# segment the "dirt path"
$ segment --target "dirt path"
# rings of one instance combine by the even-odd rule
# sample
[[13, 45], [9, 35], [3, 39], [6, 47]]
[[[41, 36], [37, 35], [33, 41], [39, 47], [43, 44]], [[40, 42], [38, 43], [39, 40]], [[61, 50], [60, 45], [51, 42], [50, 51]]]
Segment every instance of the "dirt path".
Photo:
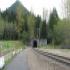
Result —
[[70, 67], [68, 67], [64, 65], [53, 60], [48, 58], [48, 57], [41, 55], [36, 52], [30, 48], [28, 51], [30, 53], [26, 53], [28, 54], [28, 60], [29, 66], [31, 69], [29, 70], [70, 70]]
[[70, 68], [66, 66], [56, 62], [44, 56], [37, 53], [31, 48], [28, 48], [24, 50], [14, 58], [12, 62], [6, 67], [6, 70], [70, 70]]
[[27, 59], [28, 61], [27, 56], [26, 54], [27, 50], [28, 49], [24, 50], [14, 58], [10, 64], [9, 63], [5, 69], [6, 70], [30, 70], [28, 64]]

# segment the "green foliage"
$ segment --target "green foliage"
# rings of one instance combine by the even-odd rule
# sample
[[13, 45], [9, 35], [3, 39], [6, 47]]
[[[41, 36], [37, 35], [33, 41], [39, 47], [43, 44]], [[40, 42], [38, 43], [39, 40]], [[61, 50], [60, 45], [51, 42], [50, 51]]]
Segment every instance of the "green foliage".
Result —
[[13, 5], [4, 11], [2, 12], [0, 12], [0, 18], [1, 16], [0, 21], [0, 40], [14, 40], [18, 39], [19, 40], [23, 40], [24, 43], [28, 42], [30, 40], [35, 38], [39, 38], [40, 34], [41, 31], [41, 38], [46, 38], [47, 34], [46, 23], [44, 20], [42, 25], [42, 21], [40, 16], [38, 16], [36, 17], [33, 13], [29, 12], [28, 11], [19, 1], [16, 1]]
[[58, 14], [56, 9], [54, 7], [53, 10], [51, 14], [50, 15], [49, 21], [48, 24], [48, 33], [47, 38], [48, 36], [48, 42], [54, 43], [53, 42], [55, 36], [54, 27], [56, 24], [57, 26], [57, 24], [59, 20]]
[[30, 37], [32, 40], [35, 36], [34, 35], [34, 33], [35, 22], [35, 20], [36, 22], [35, 17], [31, 12], [29, 16], [28, 14], [28, 21], [27, 21], [29, 28]]
[[21, 7], [22, 6], [18, 6], [17, 8], [16, 15], [16, 28], [18, 33], [20, 33], [24, 30], [22, 30], [24, 22], [24, 20], [23, 15], [24, 17], [23, 11]]
[[15, 24], [11, 23], [7, 23], [9, 22], [3, 20], [1, 16], [0, 19], [0, 40], [14, 40], [18, 38], [17, 35], [16, 29], [15, 28]]
[[3, 36], [5, 24], [3, 23], [5, 23], [3, 19], [2, 19], [0, 15], [0, 40], [3, 39]]
[[55, 42], [57, 42], [58, 44], [58, 42], [62, 44], [69, 45], [70, 45], [70, 21], [64, 19], [64, 20], [59, 21], [57, 26], [54, 27], [55, 33]]
[[35, 38], [39, 38], [40, 28], [41, 22], [41, 18], [42, 17], [38, 16], [36, 18], [35, 26], [34, 30]]
[[59, 18], [57, 12], [55, 8], [53, 8], [53, 12], [50, 14], [49, 23], [49, 27], [51, 30], [52, 32], [54, 29], [54, 25], [56, 25], [58, 21]]
[[26, 44], [28, 43], [29, 39], [29, 33], [24, 31], [23, 30], [22, 39], [23, 43]]
[[25, 48], [24, 44], [20, 41], [0, 41], [0, 45], [2, 46], [2, 48], [0, 47], [0, 51], [4, 54], [6, 54], [14, 50], [19, 50], [17, 49]]
[[[29, 26], [28, 26], [28, 16], [27, 15], [28, 15], [28, 12], [27, 9], [25, 7], [23, 7], [23, 5], [19, 1], [18, 2], [17, 1], [10, 7], [9, 8], [2, 12], [0, 11], [0, 40], [16, 40], [16, 39], [22, 39], [22, 34], [24, 30], [25, 32], [29, 32], [29, 29], [28, 29]], [[35, 15], [32, 15], [32, 17]], [[15, 8], [13, 9], [13, 8]], [[14, 9], [16, 9], [14, 10]]]
[[28, 15], [24, 16], [24, 24], [22, 30], [23, 28], [23, 31], [29, 32], [29, 30], [27, 20], [27, 16]]
[[15, 25], [12, 23], [6, 23], [4, 28], [3, 39], [8, 40], [17, 40], [18, 36], [18, 34], [15, 28]]
[[[24, 31], [28, 31], [27, 16], [27, 15], [24, 8], [20, 5], [22, 4], [19, 4], [16, 10], [16, 29], [18, 33], [19, 39], [22, 39], [21, 36], [23, 32]], [[24, 12], [24, 13], [23, 14], [23, 12]]]
[[47, 37], [47, 28], [46, 21], [43, 21], [43, 22], [40, 29], [40, 39], [46, 39]]

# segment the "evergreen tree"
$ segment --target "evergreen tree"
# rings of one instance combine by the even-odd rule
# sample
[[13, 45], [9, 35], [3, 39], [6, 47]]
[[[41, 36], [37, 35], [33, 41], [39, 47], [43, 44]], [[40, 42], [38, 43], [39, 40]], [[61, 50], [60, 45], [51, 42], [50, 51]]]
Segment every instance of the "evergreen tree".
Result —
[[35, 38], [34, 33], [35, 21], [35, 17], [31, 12], [28, 16], [28, 22], [27, 20], [29, 29], [30, 37], [31, 39]]
[[21, 6], [20, 5], [17, 7], [16, 16], [16, 31], [17, 29], [19, 40], [21, 37], [21, 33], [22, 35], [23, 31], [24, 19], [25, 13], [24, 15], [23, 10]]
[[57, 13], [56, 8], [53, 8], [53, 12], [50, 14], [49, 23], [49, 27], [51, 30], [52, 32], [54, 29], [54, 25], [56, 25], [58, 21], [59, 18]]
[[40, 27], [41, 23], [41, 17], [38, 15], [36, 18], [35, 26], [34, 35], [35, 33], [35, 38], [39, 38]]
[[46, 21], [44, 20], [41, 26], [40, 31], [40, 39], [46, 39], [47, 37], [47, 28]]
[[28, 27], [27, 18], [27, 14], [24, 18], [24, 20], [23, 31], [28, 32], [29, 31]]
[[54, 26], [57, 25], [59, 19], [58, 14], [56, 8], [53, 8], [53, 10], [51, 14], [50, 15], [49, 21], [48, 24], [48, 33], [47, 37], [49, 37], [47, 39], [48, 43], [53, 42], [53, 41], [55, 37], [55, 32], [54, 34], [55, 30], [54, 32]]

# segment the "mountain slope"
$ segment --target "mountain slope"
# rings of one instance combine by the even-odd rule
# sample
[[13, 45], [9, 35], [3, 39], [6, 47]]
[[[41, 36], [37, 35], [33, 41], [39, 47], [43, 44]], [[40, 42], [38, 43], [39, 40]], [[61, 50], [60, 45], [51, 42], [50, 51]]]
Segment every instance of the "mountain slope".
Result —
[[29, 13], [27, 9], [22, 5], [20, 1], [16, 0], [18, 1], [15, 1], [14, 5], [13, 3], [12, 6], [7, 9], [8, 11], [16, 13], [18, 7], [20, 6], [25, 14], [28, 14]]

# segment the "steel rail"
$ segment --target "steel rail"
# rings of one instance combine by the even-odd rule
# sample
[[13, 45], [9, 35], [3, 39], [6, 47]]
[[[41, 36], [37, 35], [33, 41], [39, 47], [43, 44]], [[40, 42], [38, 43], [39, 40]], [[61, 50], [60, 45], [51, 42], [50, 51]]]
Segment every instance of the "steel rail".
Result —
[[33, 48], [34, 51], [42, 55], [50, 58], [57, 61], [58, 62], [59, 62], [68, 66], [70, 66], [70, 58], [69, 58], [62, 56], [56, 55], [52, 53], [42, 51], [38, 49]]

